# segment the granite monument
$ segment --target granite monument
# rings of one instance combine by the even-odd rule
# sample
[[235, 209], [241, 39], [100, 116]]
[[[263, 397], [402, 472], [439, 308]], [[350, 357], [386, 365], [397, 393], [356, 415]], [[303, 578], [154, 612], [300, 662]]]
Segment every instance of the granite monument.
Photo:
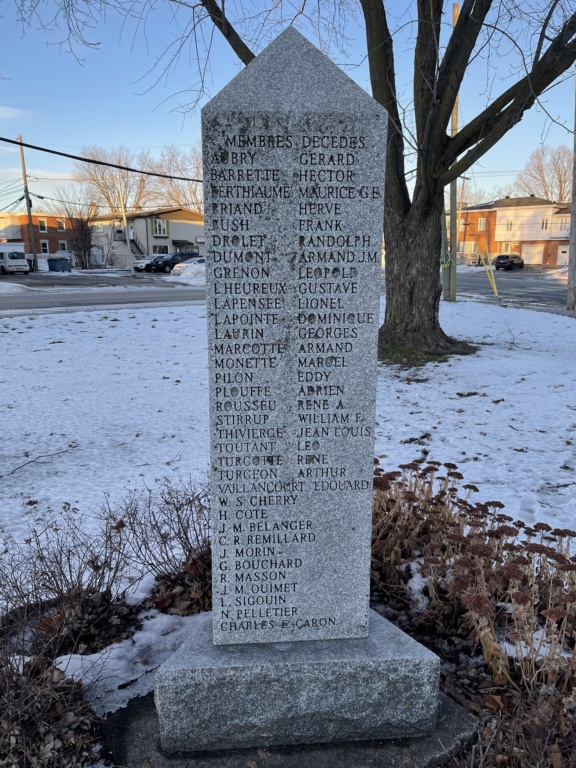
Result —
[[295, 30], [289, 27], [202, 110], [210, 403], [213, 582], [213, 615], [198, 617], [192, 638], [158, 672], [155, 692], [164, 750], [213, 749], [411, 736], [431, 731], [436, 717], [439, 666], [437, 658], [369, 609], [369, 582], [373, 459], [387, 112]]

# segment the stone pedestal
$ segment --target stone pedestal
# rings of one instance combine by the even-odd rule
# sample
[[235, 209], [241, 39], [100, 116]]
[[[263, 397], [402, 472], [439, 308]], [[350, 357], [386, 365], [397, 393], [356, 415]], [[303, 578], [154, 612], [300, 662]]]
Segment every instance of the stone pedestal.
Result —
[[198, 615], [190, 639], [157, 671], [155, 700], [160, 722], [162, 748], [168, 752], [210, 750], [410, 737], [428, 734], [435, 728], [438, 698], [439, 661], [436, 656], [371, 610], [368, 638], [340, 640], [218, 646], [213, 645], [211, 614]]

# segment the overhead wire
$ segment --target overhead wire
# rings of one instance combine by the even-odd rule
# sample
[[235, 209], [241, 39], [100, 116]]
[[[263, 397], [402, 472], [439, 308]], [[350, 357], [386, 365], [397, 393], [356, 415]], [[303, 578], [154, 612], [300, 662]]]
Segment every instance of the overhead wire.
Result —
[[110, 167], [117, 169], [149, 176], [171, 179], [172, 180], [204, 183], [201, 179], [171, 175], [143, 170], [99, 160], [74, 155], [19, 141], [0, 136], [0, 141], [24, 147], [38, 151], [65, 157], [84, 163]]
[[[55, 198], [45, 195], [40, 195], [30, 191], [29, 195], [42, 200], [44, 199], [71, 205], [75, 205], [85, 207], [91, 207], [93, 203], [85, 203]], [[143, 211], [150, 210], [168, 209], [178, 207], [178, 205], [166, 206], [125, 206], [125, 210], [132, 210], [136, 211], [141, 210]], [[193, 202], [187, 202], [186, 205], [193, 205]], [[96, 203], [96, 207], [99, 207]]]
[[23, 200], [24, 199], [24, 195], [16, 200], [13, 201], [9, 204], [3, 208], [0, 208], [0, 212], [4, 211], [12, 206], [17, 204]]
[[11, 180], [7, 180], [4, 184], [0, 186], [0, 191], [2, 191], [12, 186], [15, 186], [22, 185], [22, 179], [23, 178], [19, 177]]

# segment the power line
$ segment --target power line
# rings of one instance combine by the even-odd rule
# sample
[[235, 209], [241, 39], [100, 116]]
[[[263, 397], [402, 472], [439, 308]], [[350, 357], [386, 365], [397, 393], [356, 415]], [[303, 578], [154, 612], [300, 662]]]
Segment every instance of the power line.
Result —
[[0, 136], [0, 141], [21, 146], [38, 151], [65, 157], [76, 160], [80, 162], [97, 165], [111, 167], [117, 169], [149, 176], [159, 177], [174, 180], [203, 183], [203, 180], [186, 177], [174, 176], [167, 174], [146, 171], [142, 170], [98, 160], [83, 157], [53, 150], [43, 147], [13, 140]]
[[13, 201], [9, 204], [3, 208], [0, 209], [0, 212], [5, 210], [20, 202], [24, 199], [24, 195], [16, 200]]
[[13, 183], [1, 189], [0, 190], [0, 196], [5, 196], [14, 193], [23, 187], [22, 180], [18, 183]]
[[[29, 193], [34, 197], [43, 200], [47, 200], [59, 202], [66, 204], [81, 206], [86, 207], [91, 207], [93, 203], [83, 203], [79, 202], [59, 199], [44, 195], [40, 195], [32, 192]], [[124, 206], [128, 209], [136, 211], [157, 210], [160, 208], [164, 208], [177, 207], [181, 205], [179, 202], [177, 205], [171, 206]], [[187, 201], [186, 205], [192, 205], [195, 203]], [[97, 207], [101, 207], [98, 204]]]
[[3, 184], [0, 186], [0, 190], [2, 190], [7, 189], [7, 188], [16, 184], [17, 185], [22, 183], [21, 178], [20, 179], [19, 177], [14, 179], [8, 180]]
[[[168, 145], [164, 144], [165, 145], [147, 146], [135, 146], [129, 147], [122, 145], [123, 148], [133, 151], [138, 151], [136, 150], [145, 151], [155, 149], [164, 149]], [[52, 144], [53, 147], [57, 147], [63, 149], [77, 149], [84, 148], [85, 144], [81, 147], [78, 145], [58, 145]], [[179, 148], [190, 146], [190, 147], [194, 146], [197, 142], [189, 142], [182, 144], [173, 144], [168, 146]], [[117, 147], [99, 147], [102, 149], [112, 150], [117, 149]]]
[[63, 200], [30, 192], [30, 195], [38, 199], [43, 200], [45, 199], [62, 203], [86, 207], [91, 207], [92, 203], [84, 203], [73, 201]]

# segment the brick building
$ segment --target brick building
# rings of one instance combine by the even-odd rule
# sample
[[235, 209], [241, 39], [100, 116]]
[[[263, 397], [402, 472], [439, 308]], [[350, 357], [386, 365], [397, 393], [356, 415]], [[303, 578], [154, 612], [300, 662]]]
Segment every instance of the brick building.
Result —
[[[72, 228], [73, 222], [65, 215], [44, 214], [39, 212], [32, 215], [34, 241], [39, 258], [46, 258], [57, 251], [71, 251], [73, 247], [73, 233]], [[23, 242], [26, 254], [32, 254], [33, 250], [29, 230], [27, 213], [0, 214], [0, 239], [9, 242]]]

